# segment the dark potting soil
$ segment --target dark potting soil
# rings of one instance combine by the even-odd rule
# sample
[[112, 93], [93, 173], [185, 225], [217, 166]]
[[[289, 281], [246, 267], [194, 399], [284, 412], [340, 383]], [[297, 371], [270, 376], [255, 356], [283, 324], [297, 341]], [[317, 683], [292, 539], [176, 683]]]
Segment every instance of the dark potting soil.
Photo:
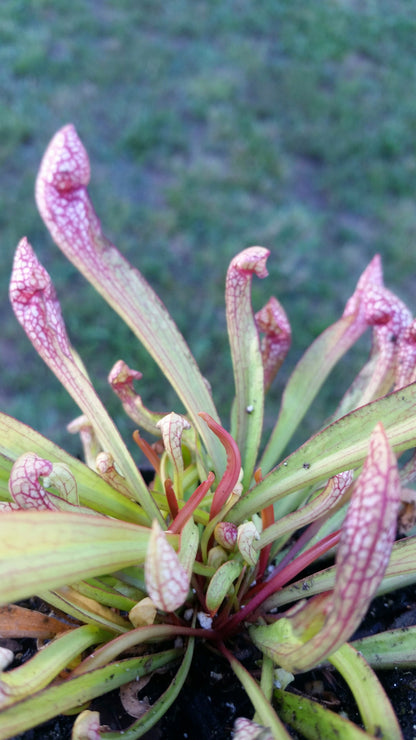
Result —
[[[235, 719], [239, 716], [252, 717], [253, 710], [250, 702], [225, 660], [211, 649], [203, 645], [197, 645], [191, 670], [179, 697], [167, 713], [152, 730], [144, 736], [144, 740], [230, 740]], [[334, 711], [344, 713], [353, 721], [359, 724], [359, 718], [355, 703], [348, 688], [337, 672], [328, 667], [297, 676], [290, 689], [321, 702]], [[416, 588], [409, 587], [375, 599], [355, 638], [394, 628], [405, 628], [416, 623]], [[405, 740], [416, 740], [416, 668], [379, 671], [378, 675], [395, 709]], [[135, 720], [125, 713], [116, 690], [93, 702], [90, 708], [100, 711], [101, 722], [110, 726], [114, 730], [123, 730]], [[15, 737], [15, 740], [70, 740], [74, 716], [57, 718]], [[233, 647], [235, 654], [255, 676], [259, 675], [258, 661], [259, 655], [241, 638]], [[139, 698], [147, 697], [152, 703], [164, 690], [173, 677], [173, 673], [156, 674], [141, 692]], [[13, 649], [17, 651], [17, 659], [21, 664], [33, 653], [33, 640], [13, 640]], [[301, 737], [292, 731], [291, 736], [296, 740]]]

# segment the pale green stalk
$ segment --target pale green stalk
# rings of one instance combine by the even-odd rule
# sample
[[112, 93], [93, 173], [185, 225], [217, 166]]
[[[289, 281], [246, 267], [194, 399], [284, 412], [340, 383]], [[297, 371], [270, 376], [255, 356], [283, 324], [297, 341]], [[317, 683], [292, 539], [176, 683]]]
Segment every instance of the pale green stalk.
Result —
[[308, 740], [370, 740], [370, 736], [345, 717], [331, 711], [316, 701], [311, 700], [303, 696], [278, 689], [274, 691], [274, 697], [277, 702], [280, 718]]
[[267, 276], [266, 263], [269, 251], [261, 247], [250, 247], [237, 255], [231, 262], [227, 271], [226, 286], [226, 312], [228, 333], [232, 359], [235, 387], [235, 397], [232, 410], [232, 423], [231, 434], [235, 439], [240, 451], [243, 470], [243, 488], [247, 490], [252, 479], [262, 433], [264, 406], [264, 371], [258, 332], [253, 313], [251, 302], [251, 284], [254, 273], [261, 278]]
[[352, 647], [360, 653], [361, 653], [369, 665], [376, 669], [383, 669], [412, 668], [416, 668], [416, 626], [412, 625], [383, 632], [379, 634], [371, 635], [353, 642]]
[[0, 740], [7, 740], [28, 729], [50, 719], [58, 714], [80, 707], [94, 698], [110, 691], [166, 665], [170, 664], [182, 654], [181, 650], [174, 649], [138, 658], [126, 659], [73, 679], [68, 679], [60, 684], [49, 687], [38, 693], [21, 701], [2, 712], [0, 728]]
[[[322, 481], [340, 472], [360, 466], [366, 457], [369, 438], [378, 421], [383, 424], [391, 446], [397, 454], [416, 445], [416, 384], [412, 384], [387, 396], [358, 409], [328, 426], [321, 432], [315, 435], [291, 455], [245, 495], [233, 508], [227, 517], [228, 521], [238, 523], [283, 497], [309, 485]], [[266, 535], [262, 537], [265, 545]]]
[[182, 689], [189, 672], [192, 660], [194, 648], [194, 638], [189, 638], [183, 659], [178, 670], [168, 688], [150, 707], [145, 714], [129, 727], [121, 732], [107, 732], [101, 733], [102, 740], [136, 740], [141, 737], [153, 727], [159, 719], [161, 719], [176, 699]]
[[261, 725], [271, 730], [274, 740], [290, 740], [290, 736], [279, 718], [258, 684], [252, 676], [234, 656], [223, 648], [222, 651], [226, 656], [230, 663], [232, 669], [244, 688], [253, 705], [260, 720]]
[[396, 717], [388, 697], [375, 674], [362, 655], [350, 645], [345, 644], [334, 653], [328, 659], [340, 673], [348, 685], [353, 694], [366, 729], [373, 736], [387, 740], [404, 740]]
[[0, 673], [0, 704], [2, 711], [8, 705], [16, 702], [27, 696], [31, 695], [47, 686], [71, 661], [92, 645], [105, 641], [112, 638], [112, 633], [92, 625], [85, 625], [76, 629], [70, 630], [51, 641], [25, 663], [16, 669]]

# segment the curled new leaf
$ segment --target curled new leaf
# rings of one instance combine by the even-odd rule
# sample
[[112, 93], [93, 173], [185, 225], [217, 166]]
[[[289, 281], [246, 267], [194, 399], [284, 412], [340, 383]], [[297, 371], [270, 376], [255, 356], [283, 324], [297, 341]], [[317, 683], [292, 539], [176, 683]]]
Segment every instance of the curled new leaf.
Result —
[[108, 380], [113, 390], [119, 398], [122, 403], [124, 411], [134, 422], [147, 431], [155, 435], [159, 436], [160, 433], [157, 427], [157, 423], [165, 414], [152, 412], [144, 406], [141, 398], [134, 390], [133, 382], [142, 378], [142, 374], [138, 371], [134, 370], [127, 365], [123, 360], [119, 360], [113, 367], [108, 376]]
[[180, 549], [178, 555], [178, 559], [186, 573], [189, 583], [191, 578], [193, 568], [197, 554], [199, 543], [199, 533], [198, 526], [196, 525], [191, 517], [186, 522], [182, 529], [180, 537]]
[[[64, 508], [70, 509], [79, 505], [76, 480], [66, 464], [60, 463], [53, 463], [40, 457], [34, 453], [26, 453], [18, 458], [12, 468], [9, 480], [9, 490], [14, 502], [22, 509], [57, 510]], [[46, 491], [49, 486], [56, 490], [56, 494]], [[43, 478], [43, 485], [39, 480]]]
[[210, 519], [212, 519], [218, 514], [230, 495], [234, 490], [239, 480], [241, 471], [241, 458], [239, 448], [232, 436], [219, 424], [205, 412], [200, 412], [199, 416], [203, 418], [209, 427], [217, 436], [223, 445], [227, 455], [227, 464], [226, 469], [216, 489], [212, 503], [210, 513]]
[[242, 569], [242, 564], [237, 560], [229, 560], [219, 567], [214, 575], [210, 580], [206, 595], [206, 606], [211, 615], [215, 614], [231, 588], [233, 583], [239, 575]]
[[98, 474], [116, 490], [128, 498], [130, 497], [130, 490], [124, 478], [117, 469], [117, 466], [113, 457], [110, 453], [102, 451], [97, 456], [95, 463], [95, 468]]
[[185, 418], [177, 413], [171, 412], [158, 421], [157, 426], [162, 433], [162, 437], [166, 452], [172, 464], [174, 473], [174, 478], [173, 485], [176, 496], [180, 501], [182, 498], [182, 482], [184, 467], [182, 452], [182, 437], [184, 430], [188, 430], [191, 426]]
[[94, 427], [86, 415], [81, 415], [70, 422], [67, 426], [67, 431], [73, 434], [79, 434], [83, 450], [84, 458], [85, 461], [90, 468], [94, 470], [96, 469], [96, 460], [97, 456], [102, 449], [95, 432]]

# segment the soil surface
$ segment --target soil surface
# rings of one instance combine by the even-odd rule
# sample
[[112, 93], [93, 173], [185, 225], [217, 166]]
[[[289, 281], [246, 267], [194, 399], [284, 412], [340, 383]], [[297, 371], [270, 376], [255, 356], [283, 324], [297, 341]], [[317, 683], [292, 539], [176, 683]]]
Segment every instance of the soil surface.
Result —
[[[202, 645], [197, 645], [191, 670], [180, 696], [160, 722], [143, 737], [147, 740], [228, 740], [232, 737], [232, 730], [235, 719], [240, 716], [251, 717], [253, 712], [250, 702], [224, 659], [212, 650]], [[380, 597], [374, 601], [355, 638], [388, 629], [410, 626], [416, 624], [416, 588], [408, 587], [392, 594]], [[334, 670], [325, 668], [297, 676], [291, 688], [294, 692], [304, 694], [324, 703], [334, 711], [345, 713], [353, 721], [359, 724], [359, 718], [355, 703], [347, 686]], [[379, 671], [379, 677], [395, 709], [405, 740], [414, 740], [416, 736], [416, 669]], [[124, 730], [134, 721], [124, 710], [117, 690], [92, 702], [91, 709], [100, 710], [101, 723], [110, 725], [113, 730]], [[14, 740], [70, 740], [74, 716], [57, 718], [17, 736]], [[257, 676], [259, 670], [257, 662], [259, 655], [241, 638], [233, 647], [235, 655]], [[173, 674], [155, 674], [138, 698], [147, 697], [152, 703], [166, 687]], [[27, 639], [0, 642], [12, 647], [20, 664], [28, 659], [34, 650], [34, 641]], [[291, 736], [296, 740], [301, 737], [292, 730]]]

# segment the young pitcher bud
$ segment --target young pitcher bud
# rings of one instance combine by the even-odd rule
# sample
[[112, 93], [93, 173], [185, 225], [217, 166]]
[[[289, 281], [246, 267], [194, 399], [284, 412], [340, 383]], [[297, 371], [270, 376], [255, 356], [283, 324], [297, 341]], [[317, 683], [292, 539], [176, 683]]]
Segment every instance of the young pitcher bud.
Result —
[[219, 522], [216, 526], [214, 530], [214, 535], [216, 542], [220, 545], [226, 550], [232, 551], [236, 545], [237, 539], [237, 534], [238, 532], [237, 527], [235, 524], [228, 522]]
[[[99, 712], [95, 711], [86, 710], [79, 714], [74, 724], [71, 736], [72, 740], [100, 740], [101, 736], [100, 727], [100, 717]], [[108, 729], [103, 727], [103, 730]]]
[[166, 612], [173, 612], [184, 603], [188, 594], [189, 586], [189, 578], [187, 572], [181, 564], [175, 551], [169, 543], [164, 532], [156, 520], [154, 520], [145, 562], [145, 575], [146, 587], [149, 595], [156, 607]]
[[138, 602], [129, 612], [129, 619], [135, 628], [153, 624], [155, 619], [157, 610], [154, 603], [151, 598], [145, 597]]
[[263, 727], [252, 721], [246, 718], [240, 717], [235, 721], [233, 735], [234, 740], [274, 740], [271, 731], [267, 728]]
[[227, 561], [228, 557], [227, 553], [224, 548], [218, 545], [211, 548], [208, 553], [208, 565], [214, 569], [218, 569], [221, 565]]
[[211, 617], [217, 612], [223, 601], [232, 587], [234, 582], [238, 577], [242, 569], [242, 563], [238, 560], [229, 560], [220, 567], [210, 581], [206, 594], [206, 605]]
[[256, 565], [259, 555], [259, 550], [254, 548], [254, 542], [259, 539], [260, 535], [255, 525], [251, 520], [239, 526], [238, 531], [237, 540], [238, 548], [246, 563], [251, 566]]

